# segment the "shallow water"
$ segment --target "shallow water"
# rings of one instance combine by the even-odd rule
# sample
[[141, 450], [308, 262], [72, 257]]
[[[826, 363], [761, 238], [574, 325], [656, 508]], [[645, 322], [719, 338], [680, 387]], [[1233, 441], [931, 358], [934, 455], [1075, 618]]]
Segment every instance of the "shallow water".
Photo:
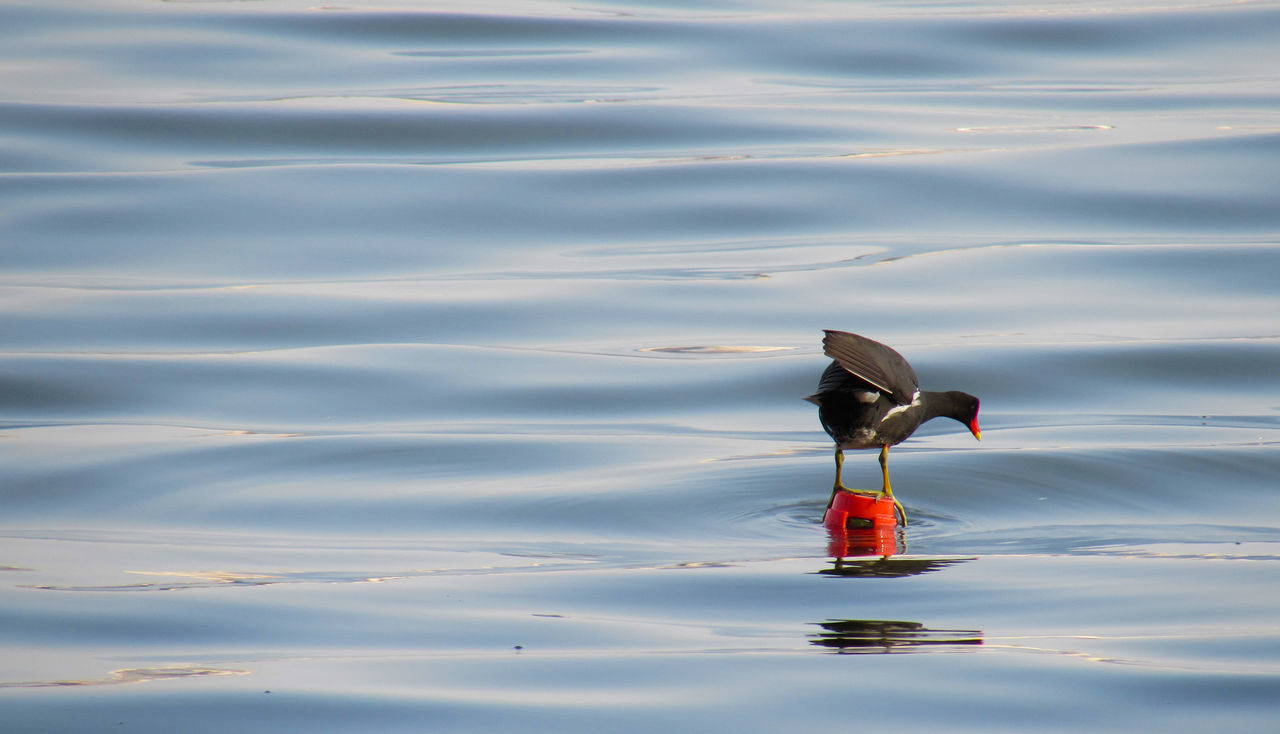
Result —
[[[98, 1], [0, 4], [0, 503], [0, 712], [13, 731], [781, 731], [865, 725], [936, 731], [1272, 731], [1280, 687], [1280, 320], [1280, 114], [1280, 3], [669, 3], [347, 3]], [[851, 329], [899, 347], [930, 389], [963, 389], [982, 397], [982, 443], [950, 421], [934, 421], [892, 452], [893, 483], [911, 518], [890, 556], [845, 557], [820, 523], [835, 467], [808, 395], [824, 367], [821, 328]], [[875, 454], [850, 452], [845, 478], [862, 487], [879, 483]]]

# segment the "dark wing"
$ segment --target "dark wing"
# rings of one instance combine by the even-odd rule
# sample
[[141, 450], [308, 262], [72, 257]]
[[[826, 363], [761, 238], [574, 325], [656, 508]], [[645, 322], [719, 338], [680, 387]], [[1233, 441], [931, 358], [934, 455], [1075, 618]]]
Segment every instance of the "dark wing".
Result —
[[821, 376], [817, 390], [818, 394], [863, 388], [870, 389], [880, 389], [852, 375], [838, 363], [833, 361], [826, 369]]
[[[898, 405], [909, 405], [918, 388], [918, 379], [913, 369], [904, 357], [890, 347], [859, 335], [842, 331], [826, 330], [823, 342], [825, 354], [834, 360], [845, 370], [889, 394]], [[822, 383], [827, 381], [828, 374], [824, 373]]]

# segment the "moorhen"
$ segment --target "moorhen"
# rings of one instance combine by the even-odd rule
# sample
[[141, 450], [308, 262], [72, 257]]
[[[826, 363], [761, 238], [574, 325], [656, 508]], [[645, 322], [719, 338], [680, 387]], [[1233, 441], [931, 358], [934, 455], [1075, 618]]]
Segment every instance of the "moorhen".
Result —
[[979, 406], [978, 398], [960, 391], [936, 392], [919, 390], [917, 376], [908, 362], [894, 349], [860, 335], [841, 331], [825, 330], [824, 353], [834, 360], [822, 374], [817, 392], [805, 399], [817, 405], [822, 426], [835, 442], [836, 472], [832, 497], [844, 488], [841, 479], [844, 449], [880, 448], [879, 460], [882, 470], [883, 484], [880, 494], [893, 500], [906, 525], [905, 511], [892, 493], [887, 466], [889, 447], [906, 439], [923, 423], [936, 417], [949, 417], [965, 424], [977, 440], [981, 438], [977, 417]]

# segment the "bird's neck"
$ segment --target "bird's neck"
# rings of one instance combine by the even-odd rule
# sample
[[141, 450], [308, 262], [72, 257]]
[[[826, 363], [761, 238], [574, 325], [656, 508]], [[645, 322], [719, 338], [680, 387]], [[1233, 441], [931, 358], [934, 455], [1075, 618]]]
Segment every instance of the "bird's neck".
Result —
[[965, 408], [962, 397], [958, 394], [951, 392], [922, 391], [921, 400], [926, 421], [938, 417], [947, 417], [963, 422], [965, 418]]

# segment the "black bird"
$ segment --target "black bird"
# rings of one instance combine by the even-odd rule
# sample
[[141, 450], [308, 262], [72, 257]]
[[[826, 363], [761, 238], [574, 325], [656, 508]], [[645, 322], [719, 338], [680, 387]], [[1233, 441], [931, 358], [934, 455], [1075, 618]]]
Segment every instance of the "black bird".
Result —
[[960, 391], [936, 392], [919, 390], [917, 375], [904, 357], [890, 347], [859, 335], [841, 331], [825, 330], [824, 353], [834, 360], [822, 374], [817, 392], [805, 399], [817, 405], [822, 426], [835, 442], [836, 471], [833, 494], [845, 488], [841, 480], [843, 450], [879, 448], [883, 482], [881, 494], [893, 500], [905, 522], [905, 512], [892, 493], [887, 466], [889, 447], [906, 439], [923, 423], [936, 417], [948, 417], [964, 423], [977, 440], [981, 438], [977, 417], [979, 406], [978, 398]]

